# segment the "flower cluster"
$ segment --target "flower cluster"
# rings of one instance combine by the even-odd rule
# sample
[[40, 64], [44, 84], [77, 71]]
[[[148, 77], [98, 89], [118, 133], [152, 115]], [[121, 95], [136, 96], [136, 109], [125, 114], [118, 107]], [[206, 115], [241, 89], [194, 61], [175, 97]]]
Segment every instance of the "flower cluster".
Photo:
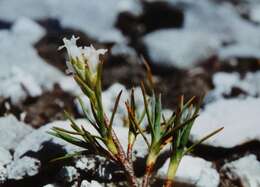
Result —
[[79, 46], [78, 47], [76, 43], [79, 38], [80, 37], [75, 37], [74, 35], [69, 39], [65, 38], [63, 39], [64, 45], [60, 46], [59, 49], [60, 50], [66, 47], [69, 58], [69, 61], [66, 61], [67, 68], [68, 68], [66, 72], [69, 74], [77, 75], [76, 74], [80, 73], [81, 77], [84, 80], [89, 78], [85, 76], [89, 76], [90, 80], [95, 80], [96, 78], [98, 64], [100, 63], [99, 55], [104, 55], [107, 51], [107, 49], [100, 49], [96, 50], [91, 44], [89, 47], [85, 46], [83, 47]]

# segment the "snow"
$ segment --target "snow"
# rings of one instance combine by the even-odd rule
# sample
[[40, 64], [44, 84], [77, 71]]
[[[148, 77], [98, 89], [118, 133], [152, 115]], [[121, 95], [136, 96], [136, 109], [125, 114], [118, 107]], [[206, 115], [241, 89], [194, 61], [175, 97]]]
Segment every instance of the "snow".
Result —
[[255, 22], [260, 23], [260, 5], [258, 1], [258, 4], [254, 4], [253, 6], [251, 6], [250, 16], [249, 14], [251, 20]]
[[96, 181], [94, 180], [93, 180], [90, 182], [86, 181], [88, 180], [83, 180], [80, 186], [81, 187], [102, 187], [102, 185]]
[[[113, 114], [112, 113], [114, 107], [115, 101], [118, 95], [121, 90], [123, 91], [119, 103], [118, 107], [117, 112], [114, 118], [114, 125], [117, 126], [123, 126], [124, 124], [124, 120], [127, 116], [127, 112], [126, 108], [125, 103], [129, 98], [130, 90], [127, 90], [125, 86], [119, 83], [115, 83], [102, 93], [103, 102], [104, 110], [109, 117]], [[143, 101], [142, 97], [139, 97], [142, 95], [140, 86], [133, 89], [135, 89], [135, 100], [139, 115], [143, 110]], [[89, 111], [91, 111], [90, 103], [89, 102], [87, 98], [84, 94], [81, 94], [80, 98], [83, 100], [84, 104]], [[77, 106], [78, 110], [82, 113], [82, 110], [80, 105], [77, 101]]]
[[241, 44], [235, 44], [237, 45], [233, 45], [221, 48], [219, 51], [219, 55], [220, 59], [225, 60], [225, 59], [240, 58], [253, 58], [260, 59], [260, 48], [253, 46]]
[[53, 184], [46, 184], [48, 185], [44, 185], [43, 187], [57, 187]]
[[191, 139], [194, 143], [211, 132], [221, 127], [225, 127], [221, 132], [204, 142], [204, 144], [216, 147], [230, 148], [241, 145], [254, 140], [260, 141], [259, 121], [260, 109], [259, 111], [260, 102], [260, 98], [254, 98], [248, 97], [244, 99], [235, 98], [237, 99], [220, 99], [214, 102], [207, 104], [204, 109], [199, 116], [195, 121], [194, 125], [191, 131]]
[[110, 51], [111, 55], [116, 56], [122, 56], [127, 59], [129, 59], [130, 62], [137, 62], [139, 61], [138, 56], [135, 50], [127, 45], [128, 44], [122, 43], [117, 44], [113, 45], [113, 46]]
[[25, 136], [32, 132], [32, 128], [22, 122], [20, 122], [12, 115], [8, 115], [8, 116], [0, 118], [0, 147], [1, 147], [7, 150], [11, 150], [16, 148], [16, 147]]
[[12, 161], [12, 156], [10, 152], [4, 148], [0, 147], [0, 165], [6, 165]]
[[222, 98], [223, 98], [223, 95], [229, 95], [234, 87], [238, 88], [245, 92], [248, 96], [252, 96], [252, 97], [260, 95], [260, 71], [255, 71], [257, 72], [250, 72], [246, 73], [244, 78], [240, 77], [239, 73], [235, 72], [231, 73], [221, 72], [215, 73], [213, 76], [213, 81], [214, 89], [209, 93], [207, 97], [215, 99]]
[[[52, 142], [52, 143], [60, 146], [66, 150], [67, 152], [78, 151], [79, 151], [79, 148], [73, 145], [69, 144], [64, 141], [49, 134], [47, 133], [54, 127], [58, 127], [68, 129], [72, 129], [70, 126], [70, 122], [68, 121], [54, 121], [54, 122], [47, 124], [40, 128], [36, 130], [24, 138], [19, 144], [15, 150], [14, 155], [14, 159], [18, 159], [28, 152], [38, 152], [44, 147], [44, 143], [48, 142]], [[87, 123], [83, 120], [77, 122], [79, 122], [79, 124], [83, 124], [87, 125]], [[93, 131], [94, 128], [90, 128], [87, 130]]]
[[[180, 163], [179, 167], [177, 171], [175, 180], [179, 182], [183, 182], [188, 184], [195, 185], [198, 187], [218, 187], [220, 180], [220, 178], [218, 172], [213, 167], [212, 163], [203, 159], [198, 157], [194, 157], [187, 155], [188, 156], [184, 156]], [[159, 170], [157, 175], [161, 178], [166, 178], [168, 168], [169, 160], [169, 158]]]
[[72, 0], [74, 1], [66, 0], [48, 0], [44, 1], [38, 0], [2, 0], [0, 3], [0, 19], [13, 22], [21, 17], [27, 17], [36, 20], [49, 18], [58, 19], [63, 27], [68, 27], [80, 30], [84, 32], [91, 37], [98, 39], [99, 41], [112, 42], [120, 42], [125, 40], [121, 32], [114, 27], [117, 17], [120, 12], [127, 11], [131, 12], [135, 15], [139, 15], [142, 11], [140, 3], [136, 0], [105, 0], [107, 1], [99, 0]]
[[96, 167], [96, 160], [94, 159], [83, 156], [82, 156], [76, 161], [75, 166], [75, 167], [81, 170], [83, 170], [87, 171], [92, 169]]
[[16, 21], [10, 30], [0, 30], [0, 57], [1, 61], [0, 78], [1, 83], [0, 88], [0, 95], [6, 97], [10, 97], [12, 102], [16, 103], [20, 102], [29, 96], [35, 97], [40, 95], [46, 89], [51, 89], [54, 83], [59, 82], [64, 76], [60, 71], [44, 62], [39, 56], [36, 51], [32, 45], [42, 37], [46, 33], [39, 25], [28, 19], [23, 18]]
[[257, 159], [255, 155], [250, 154], [239, 159], [226, 164], [225, 164], [221, 170], [225, 171], [227, 172], [227, 176], [232, 180], [237, 180], [237, 179], [241, 182], [243, 186], [248, 187], [259, 187], [260, 185], [260, 163]]
[[65, 182], [70, 183], [76, 180], [77, 180], [78, 176], [79, 178], [79, 172], [78, 174], [77, 169], [72, 166], [66, 166], [62, 167], [62, 168], [59, 173], [60, 178], [64, 179], [61, 181], [67, 181]]
[[[52, 151], [50, 152], [47, 150], [54, 150], [51, 146], [55, 146], [55, 148], [58, 152], [58, 147], [62, 148], [65, 152], [70, 153], [77, 151], [81, 151], [82, 148], [73, 145], [66, 142], [59, 138], [53, 136], [47, 133], [47, 132], [51, 131], [51, 128], [56, 127], [65, 128], [63, 129], [72, 130], [69, 121], [55, 121], [44, 126], [36, 130], [24, 138], [17, 147], [14, 152], [14, 162], [21, 162], [24, 157], [35, 159], [41, 163], [42, 160], [36, 158], [44, 158], [44, 154], [49, 154], [48, 158], [53, 159], [57, 157], [56, 153]], [[140, 135], [138, 137], [135, 144], [133, 149], [134, 153], [134, 157], [144, 157], [147, 153], [147, 148], [143, 139]], [[128, 135], [128, 129], [124, 127], [116, 126], [114, 128], [115, 133], [118, 135], [119, 140], [126, 152], [128, 141], [127, 137]], [[76, 123], [84, 126], [87, 131], [95, 135], [97, 135], [96, 131], [86, 120], [82, 119], [76, 119]], [[26, 155], [31, 152], [35, 153], [34, 156]], [[26, 168], [27, 166], [25, 165], [23, 170], [30, 170], [30, 168]], [[45, 150], [44, 152], [40, 150]]]
[[20, 17], [11, 28], [11, 32], [12, 32], [14, 36], [20, 39], [30, 43], [33, 44], [40, 40], [46, 33], [45, 29], [43, 28], [35, 22], [27, 18], [23, 17]]
[[209, 32], [213, 34], [224, 42], [231, 42], [250, 45], [251, 46], [256, 46], [260, 47], [260, 40], [256, 38], [259, 34], [260, 27], [257, 26], [241, 18], [236, 9], [236, 8], [229, 3], [223, 2], [225, 3], [215, 3], [211, 1], [205, 0], [199, 1], [189, 1], [183, 4], [187, 5], [183, 5], [186, 15], [186, 19], [184, 24], [184, 28], [199, 31], [205, 31]]
[[260, 26], [246, 20], [241, 17], [236, 7], [227, 2], [220, 3], [207, 0], [194, 1], [186, 0], [167, 0], [168, 6], [178, 6], [184, 11], [185, 19], [183, 28], [179, 29], [162, 29], [148, 34], [144, 36], [143, 40], [148, 50], [148, 54], [155, 63], [162, 63], [165, 65], [174, 66], [178, 68], [192, 68], [197, 62], [202, 61], [208, 58], [212, 55], [218, 55], [222, 59], [237, 57], [241, 57], [245, 58], [249, 57], [260, 58], [260, 41], [259, 36], [260, 30]]
[[5, 167], [0, 163], [0, 185], [6, 181], [7, 177], [7, 171]]
[[145, 36], [143, 40], [148, 49], [149, 55], [150, 57], [155, 63], [158, 62], [164, 63], [164, 65], [171, 66], [175, 66], [178, 68], [190, 68], [196, 65], [196, 63], [200, 62], [207, 59], [213, 55], [216, 54], [218, 49], [220, 45], [219, 41], [212, 37], [210, 33], [204, 32], [199, 32], [186, 30], [168, 29], [161, 29], [161, 30], [150, 33]]
[[22, 179], [27, 176], [32, 176], [36, 175], [39, 171], [40, 167], [40, 162], [36, 159], [29, 157], [26, 156], [22, 158], [14, 161], [7, 166], [7, 170], [8, 178], [9, 179], [19, 180]]

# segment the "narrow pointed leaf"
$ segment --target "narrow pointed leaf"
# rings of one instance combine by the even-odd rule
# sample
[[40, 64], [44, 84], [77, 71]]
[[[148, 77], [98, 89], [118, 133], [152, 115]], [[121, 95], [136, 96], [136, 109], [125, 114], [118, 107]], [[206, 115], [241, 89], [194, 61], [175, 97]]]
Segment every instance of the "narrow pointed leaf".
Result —
[[186, 150], [185, 153], [189, 153], [190, 152], [197, 146], [211, 137], [218, 133], [224, 129], [224, 127], [222, 127], [214, 131], [207, 135], [197, 142], [195, 143]]
[[113, 123], [114, 117], [116, 113], [120, 99], [122, 94], [122, 90], [121, 90], [118, 95], [116, 99], [112, 114], [112, 115], [110, 119], [108, 132], [110, 133], [112, 129], [112, 125]]

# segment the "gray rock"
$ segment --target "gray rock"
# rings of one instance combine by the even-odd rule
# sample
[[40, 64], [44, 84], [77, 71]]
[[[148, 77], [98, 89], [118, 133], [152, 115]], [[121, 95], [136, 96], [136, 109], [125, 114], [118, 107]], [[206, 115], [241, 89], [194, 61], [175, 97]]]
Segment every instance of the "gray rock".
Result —
[[32, 132], [32, 128], [22, 122], [20, 122], [12, 115], [8, 115], [8, 116], [0, 118], [0, 147], [1, 147], [7, 150], [15, 149], [17, 146], [25, 136]]
[[12, 164], [7, 165], [7, 169], [8, 179], [12, 179], [19, 180], [27, 176], [32, 176], [36, 175], [39, 171], [40, 167], [40, 161], [39, 161], [36, 159], [29, 157], [25, 156], [25, 157], [16, 160], [11, 163]]

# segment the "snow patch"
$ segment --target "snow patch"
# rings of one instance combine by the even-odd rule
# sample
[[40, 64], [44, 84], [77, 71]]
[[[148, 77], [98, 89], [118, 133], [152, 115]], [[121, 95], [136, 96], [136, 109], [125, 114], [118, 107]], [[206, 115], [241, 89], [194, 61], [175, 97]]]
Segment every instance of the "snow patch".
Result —
[[86, 181], [88, 180], [83, 180], [80, 186], [81, 187], [102, 187], [102, 185], [96, 181], [92, 180], [91, 182]]
[[203, 61], [216, 54], [218, 49], [220, 46], [220, 42], [213, 37], [210, 33], [206, 32], [199, 32], [186, 30], [168, 29], [164, 29], [147, 34], [143, 39], [144, 42], [148, 49], [149, 55], [152, 60], [156, 63], [163, 63], [167, 66], [174, 66], [178, 68], [190, 68], [196, 65], [196, 63]]
[[1, 30], [0, 33], [0, 56], [1, 60], [0, 79], [1, 83], [0, 88], [0, 95], [6, 97], [10, 97], [12, 102], [15, 103], [19, 102], [23, 100], [28, 96], [34, 97], [40, 95], [44, 89], [52, 89], [53, 84], [57, 82], [65, 76], [60, 72], [60, 71], [44, 62], [39, 56], [36, 51], [32, 45], [40, 38], [42, 37], [45, 32], [41, 27], [32, 21], [24, 18], [17, 21], [10, 30]]
[[39, 161], [36, 159], [29, 157], [26, 156], [22, 158], [14, 161], [7, 166], [7, 169], [8, 179], [13, 179], [18, 180], [22, 179], [27, 176], [32, 176], [36, 175], [39, 171], [40, 167], [40, 161]]
[[243, 77], [245, 78], [241, 78], [240, 74], [236, 72], [232, 73], [220, 72], [214, 74], [213, 77], [213, 83], [215, 88], [209, 93], [207, 97], [211, 99], [219, 99], [223, 98], [223, 95], [230, 95], [232, 90], [232, 88], [238, 88], [245, 92], [247, 96], [253, 96], [251, 97], [259, 96], [260, 94], [260, 71], [256, 71], [258, 72], [249, 72]]
[[[218, 187], [220, 180], [220, 178], [218, 172], [213, 167], [212, 163], [207, 161], [203, 159], [202, 158], [189, 156], [187, 155], [188, 156], [184, 156], [180, 163], [179, 167], [177, 171], [175, 180], [180, 182], [184, 182], [192, 185], [196, 185], [198, 187]], [[167, 174], [168, 166], [170, 160], [169, 158], [159, 170], [157, 175], [161, 178], [166, 178]]]
[[8, 116], [0, 118], [0, 147], [1, 147], [7, 150], [15, 149], [19, 143], [23, 140], [25, 136], [32, 132], [32, 128], [22, 122], [20, 122], [12, 115], [8, 115]]
[[12, 156], [9, 151], [4, 148], [0, 147], [0, 165], [5, 165], [9, 164], [12, 160]]
[[257, 159], [256, 156], [251, 154], [229, 163], [225, 164], [221, 170], [227, 172], [227, 176], [232, 180], [237, 180], [238, 178], [241, 182], [243, 186], [250, 187], [259, 187], [260, 185], [260, 163]]
[[142, 11], [140, 3], [136, 0], [126, 0], [122, 1], [114, 0], [87, 0], [89, 1], [81, 0], [75, 0], [71, 1], [67, 0], [48, 0], [44, 1], [38, 0], [2, 0], [0, 3], [0, 19], [12, 22], [22, 17], [26, 17], [37, 20], [49, 18], [58, 19], [63, 27], [68, 27], [80, 30], [84, 32], [91, 37], [95, 38], [100, 41], [109, 42], [120, 42], [125, 40], [124, 36], [123, 36], [119, 30], [114, 27], [117, 19], [118, 14], [123, 11], [129, 11], [135, 15], [139, 15]]
[[216, 147], [230, 148], [241, 145], [248, 142], [256, 140], [260, 142], [259, 120], [260, 112], [259, 108], [260, 104], [260, 98], [253, 98], [249, 97], [244, 99], [220, 99], [214, 102], [207, 104], [204, 109], [199, 116], [195, 121], [194, 125], [191, 131], [191, 139], [194, 143], [211, 132], [221, 127], [225, 127], [221, 132], [204, 142], [204, 144]]

